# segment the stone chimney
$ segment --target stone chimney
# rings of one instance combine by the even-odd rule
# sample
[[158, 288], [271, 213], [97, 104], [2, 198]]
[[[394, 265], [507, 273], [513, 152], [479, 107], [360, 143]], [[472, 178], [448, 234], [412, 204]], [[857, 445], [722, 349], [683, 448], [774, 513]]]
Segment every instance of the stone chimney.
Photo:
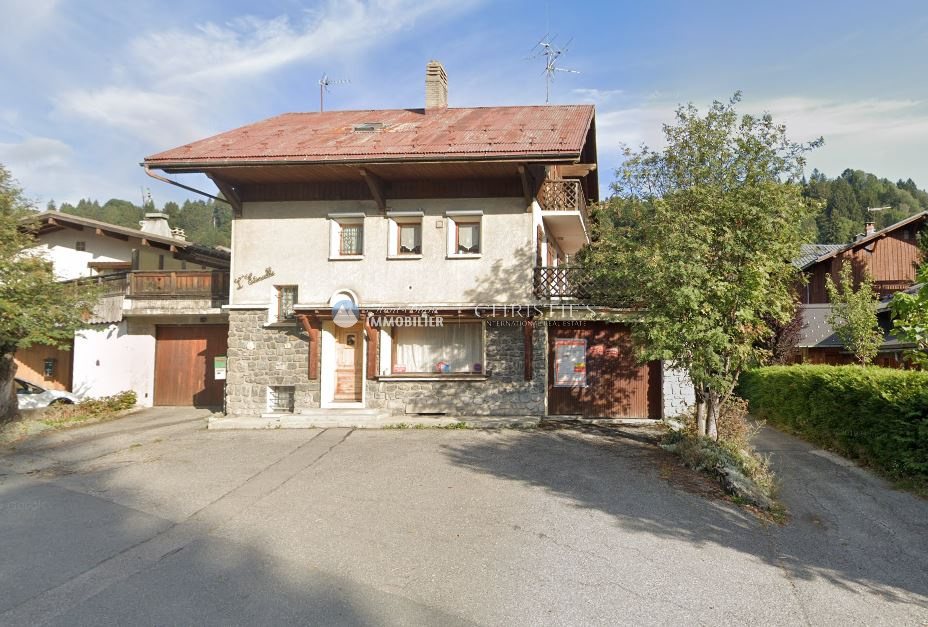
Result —
[[448, 105], [448, 79], [443, 65], [439, 61], [433, 60], [426, 65], [426, 77], [425, 84], [426, 90], [425, 107], [426, 111], [440, 109], [447, 109]]
[[173, 233], [168, 221], [168, 214], [160, 212], [149, 212], [144, 215], [144, 219], [139, 222], [140, 230], [144, 232], [166, 237], [173, 237]]
[[864, 235], [867, 236], [872, 235], [875, 231], [875, 223], [871, 221], [865, 223], [865, 231]]

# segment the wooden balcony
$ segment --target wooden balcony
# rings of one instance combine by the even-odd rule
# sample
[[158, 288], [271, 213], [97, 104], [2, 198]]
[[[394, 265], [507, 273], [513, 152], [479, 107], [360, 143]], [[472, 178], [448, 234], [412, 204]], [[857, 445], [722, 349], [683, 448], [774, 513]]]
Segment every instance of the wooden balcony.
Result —
[[136, 271], [128, 274], [128, 288], [127, 297], [137, 299], [199, 299], [226, 300], [229, 292], [229, 273], [225, 271]]
[[592, 283], [589, 276], [584, 268], [575, 266], [561, 266], [557, 267], [534, 267], [533, 292], [536, 298], [544, 300], [589, 300], [592, 295]]
[[895, 293], [904, 291], [912, 286], [914, 282], [910, 280], [883, 280], [879, 281], [874, 281], [874, 288], [881, 299], [889, 298]]
[[586, 203], [582, 186], [579, 180], [563, 179], [554, 179], [543, 182], [538, 191], [537, 198], [547, 230], [557, 239], [560, 246], [568, 254], [573, 254], [588, 242], [588, 220]]

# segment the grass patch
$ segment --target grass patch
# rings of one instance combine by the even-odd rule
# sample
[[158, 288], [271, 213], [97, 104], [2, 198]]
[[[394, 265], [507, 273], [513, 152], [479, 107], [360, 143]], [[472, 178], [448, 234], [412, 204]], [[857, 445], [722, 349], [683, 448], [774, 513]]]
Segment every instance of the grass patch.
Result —
[[94, 422], [101, 422], [119, 417], [125, 411], [134, 407], [137, 400], [135, 392], [127, 391], [111, 396], [84, 400], [75, 404], [55, 404], [41, 410], [34, 410], [38, 413], [34, 417], [27, 414], [20, 420], [4, 425], [0, 433], [0, 442], [9, 442], [48, 430], [63, 429]]

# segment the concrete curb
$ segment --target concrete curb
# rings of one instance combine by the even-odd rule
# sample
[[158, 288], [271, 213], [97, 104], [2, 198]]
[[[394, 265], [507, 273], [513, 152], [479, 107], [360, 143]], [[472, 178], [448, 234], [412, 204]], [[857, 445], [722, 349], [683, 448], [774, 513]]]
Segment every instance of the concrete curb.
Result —
[[213, 430], [250, 429], [312, 429], [339, 428], [368, 429], [407, 429], [449, 428], [456, 427], [478, 429], [522, 428], [533, 428], [538, 426], [541, 418], [532, 416], [493, 417], [471, 416], [446, 416], [431, 418], [401, 416], [397, 417], [365, 416], [308, 416], [295, 414], [260, 417], [235, 417], [211, 416], [208, 420], [208, 429]]

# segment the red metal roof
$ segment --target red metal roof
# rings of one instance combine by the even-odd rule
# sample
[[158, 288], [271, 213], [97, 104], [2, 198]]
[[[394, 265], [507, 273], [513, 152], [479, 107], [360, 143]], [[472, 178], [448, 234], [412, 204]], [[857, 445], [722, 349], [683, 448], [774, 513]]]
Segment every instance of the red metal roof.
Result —
[[[579, 156], [594, 114], [593, 105], [566, 105], [562, 106], [532, 106], [453, 108], [425, 111], [421, 109], [338, 111], [318, 113], [287, 113], [147, 157], [145, 163], [155, 167], [184, 164], [230, 163], [367, 161], [425, 159], [467, 159], [539, 156]], [[357, 131], [355, 125], [378, 123], [384, 126], [376, 131]]]

